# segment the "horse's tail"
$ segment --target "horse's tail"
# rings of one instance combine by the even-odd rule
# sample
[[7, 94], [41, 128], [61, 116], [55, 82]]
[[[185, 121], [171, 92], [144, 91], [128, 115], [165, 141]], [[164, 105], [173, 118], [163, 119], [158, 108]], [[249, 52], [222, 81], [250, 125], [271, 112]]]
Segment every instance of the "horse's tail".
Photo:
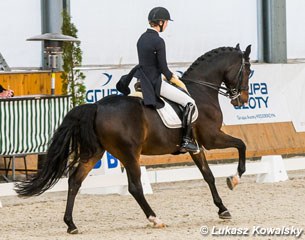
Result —
[[[15, 191], [22, 196], [28, 196], [39, 195], [49, 189], [57, 183], [64, 173], [68, 172], [80, 159], [88, 159], [96, 153], [98, 145], [98, 140], [94, 128], [94, 124], [97, 108], [97, 104], [85, 104], [72, 109], [65, 117], [62, 123], [53, 136], [47, 152], [47, 156], [41, 170], [38, 171], [37, 175], [28, 180], [15, 184]], [[69, 161], [69, 155], [74, 157]]]

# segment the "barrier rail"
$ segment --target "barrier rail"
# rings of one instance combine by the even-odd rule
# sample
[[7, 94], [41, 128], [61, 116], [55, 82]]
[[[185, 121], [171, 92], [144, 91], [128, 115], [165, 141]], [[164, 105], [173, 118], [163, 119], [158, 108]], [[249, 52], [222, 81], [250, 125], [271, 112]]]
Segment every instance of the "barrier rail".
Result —
[[[296, 155], [304, 155], [305, 151], [305, 132], [296, 132], [292, 123], [290, 122], [285, 122], [281, 123], [275, 123], [253, 124], [223, 126], [222, 130], [232, 136], [242, 139], [245, 143], [247, 147], [246, 156], [248, 158], [259, 158], [268, 155], [281, 155], [284, 157]], [[155, 156], [141, 156], [140, 163], [147, 166], [150, 165], [179, 164], [193, 162], [189, 154], [183, 154], [181, 155], [161, 155], [157, 157]], [[207, 150], [206, 155], [208, 161], [221, 160], [238, 159], [238, 151], [234, 148], [230, 148], [226, 149]]]
[[17, 97], [7, 99], [0, 99], [0, 156], [13, 156], [12, 164], [13, 180], [15, 177], [15, 166], [14, 164], [16, 156], [26, 154], [36, 154], [46, 152], [48, 143], [54, 132], [62, 121], [64, 117], [70, 109], [70, 96], [58, 96], [37, 95]]

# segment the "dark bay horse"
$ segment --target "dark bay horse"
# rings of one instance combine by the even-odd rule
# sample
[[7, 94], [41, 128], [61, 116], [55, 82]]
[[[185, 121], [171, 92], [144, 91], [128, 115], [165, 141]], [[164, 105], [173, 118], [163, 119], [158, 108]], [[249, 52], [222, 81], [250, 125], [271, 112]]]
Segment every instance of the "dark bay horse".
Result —
[[[102, 99], [95, 104], [85, 104], [72, 109], [65, 117], [62, 123], [53, 136], [43, 168], [32, 179], [16, 184], [16, 192], [21, 196], [31, 196], [41, 194], [53, 186], [66, 172], [70, 171], [67, 203], [64, 220], [68, 227], [68, 233], [77, 233], [78, 231], [73, 221], [72, 214], [75, 198], [78, 191], [87, 175], [106, 150], [121, 161], [126, 170], [128, 178], [128, 187], [129, 191], [141, 207], [149, 221], [157, 227], [164, 226], [163, 222], [158, 218], [146, 200], [141, 186], [139, 158], [141, 154], [146, 155], [157, 155], [174, 153], [178, 151], [182, 136], [182, 129], [167, 129], [161, 121], [159, 116], [155, 110], [144, 106], [141, 98], [113, 95]], [[207, 149], [224, 148], [234, 147], [238, 149], [239, 155], [239, 162], [236, 176], [228, 181], [231, 189], [245, 171], [245, 155], [246, 147], [243, 141], [223, 133], [221, 129], [223, 119], [218, 99], [219, 92], [231, 98], [231, 103], [235, 106], [245, 104], [248, 100], [248, 83], [250, 71], [249, 56], [252, 48], [249, 45], [243, 53], [237, 44], [236, 48], [224, 47], [215, 49], [198, 58], [183, 75], [182, 79], [197, 104], [199, 116], [193, 127], [195, 137], [200, 145]], [[208, 184], [215, 204], [219, 209], [218, 213], [220, 218], [225, 219], [232, 218], [229, 212], [223, 204], [215, 185], [215, 179], [207, 163], [203, 150], [198, 154], [190, 154]], [[225, 87], [220, 86], [223, 82]]]

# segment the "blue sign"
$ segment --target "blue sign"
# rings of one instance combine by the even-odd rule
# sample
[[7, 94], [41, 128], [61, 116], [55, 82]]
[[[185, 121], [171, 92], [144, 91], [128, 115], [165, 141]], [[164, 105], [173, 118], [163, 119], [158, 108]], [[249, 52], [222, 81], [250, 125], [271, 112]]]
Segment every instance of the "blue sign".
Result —
[[[237, 106], [234, 108], [238, 110], [241, 109], [266, 109], [270, 106], [268, 106], [269, 101], [268, 88], [267, 83], [263, 82], [259, 83], [250, 83], [249, 90], [249, 96], [248, 105], [244, 105], [239, 107]], [[250, 74], [249, 79], [253, 76], [254, 72], [254, 70], [252, 70]]]
[[[108, 152], [106, 152], [106, 155], [108, 167], [110, 169], [118, 167], [119, 163], [119, 160], [117, 159]], [[102, 164], [102, 159], [98, 161], [94, 167], [94, 169], [97, 169], [101, 167], [103, 163]]]
[[248, 105], [246, 105], [239, 107], [234, 107], [237, 109], [253, 109], [257, 108], [261, 109], [262, 108], [267, 109], [268, 107], [269, 96], [268, 95], [268, 88], [266, 83], [251, 83], [250, 85], [249, 94], [249, 98]]
[[[105, 83], [101, 84], [101, 88], [89, 89], [87, 91], [86, 95], [86, 99], [87, 103], [93, 103], [99, 100], [104, 97], [108, 96], [109, 95], [117, 95], [121, 94], [116, 88], [110, 87], [107, 88], [107, 85], [111, 82], [113, 75], [111, 74], [106, 73], [102, 73], [103, 78], [100, 79], [103, 81], [105, 81]], [[105, 80], [106, 77], [106, 82]]]
[[116, 89], [114, 88], [111, 89], [95, 89], [87, 90], [86, 97], [86, 101], [89, 103], [93, 103], [97, 101], [106, 96], [115, 94], [116, 95], [122, 94]]

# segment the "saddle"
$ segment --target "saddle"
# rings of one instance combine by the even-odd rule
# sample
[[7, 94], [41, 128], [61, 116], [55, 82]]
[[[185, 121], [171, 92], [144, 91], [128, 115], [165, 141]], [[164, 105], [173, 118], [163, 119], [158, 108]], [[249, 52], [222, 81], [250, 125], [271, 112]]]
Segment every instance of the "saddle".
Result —
[[[161, 97], [161, 98], [164, 103], [164, 107], [157, 109], [156, 110], [165, 126], [169, 128], [180, 128], [182, 127], [182, 123], [183, 113], [184, 108], [180, 105], [163, 97]], [[141, 86], [140, 82], [136, 82], [134, 86], [135, 90], [136, 91], [128, 95], [129, 96], [138, 97], [142, 99], [143, 99], [143, 96], [141, 90]], [[197, 119], [198, 115], [199, 114], [193, 114], [192, 122], [193, 122]], [[178, 87], [181, 91], [186, 91], [183, 89]]]

